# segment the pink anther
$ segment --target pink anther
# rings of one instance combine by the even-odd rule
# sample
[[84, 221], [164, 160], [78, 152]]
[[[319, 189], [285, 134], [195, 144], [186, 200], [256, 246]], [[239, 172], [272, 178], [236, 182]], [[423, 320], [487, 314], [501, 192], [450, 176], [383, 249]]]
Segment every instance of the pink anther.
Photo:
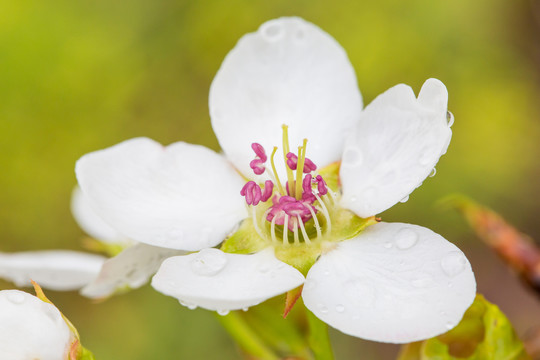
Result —
[[[298, 159], [297, 155], [291, 152], [290, 152], [286, 154], [287, 159], [287, 163], [288, 167], [292, 170], [296, 170], [297, 169]], [[304, 164], [303, 173], [307, 174], [317, 169], [317, 167], [309, 158], [305, 158], [304, 160]]]
[[324, 195], [328, 193], [327, 185], [322, 176], [321, 175], [317, 175], [316, 179], [318, 192], [320, 195]]
[[272, 195], [273, 190], [274, 186], [273, 182], [269, 180], [266, 180], [265, 182], [264, 191], [262, 194], [261, 200], [262, 202], [266, 202]]
[[257, 205], [261, 200], [262, 196], [262, 192], [260, 187], [253, 181], [248, 181], [241, 190], [240, 194], [246, 198], [246, 203], [249, 205]]
[[298, 159], [296, 155], [294, 153], [290, 152], [286, 154], [287, 162], [288, 167], [292, 170], [296, 170], [297, 169], [297, 165]]
[[260, 175], [264, 173], [266, 168], [265, 169], [264, 161], [263, 161], [260, 159], [255, 159], [250, 162], [250, 166], [254, 173], [258, 175]]
[[257, 155], [264, 164], [267, 160], [267, 157], [264, 149], [263, 146], [258, 143], [252, 143], [251, 146], [256, 155], [256, 157]]

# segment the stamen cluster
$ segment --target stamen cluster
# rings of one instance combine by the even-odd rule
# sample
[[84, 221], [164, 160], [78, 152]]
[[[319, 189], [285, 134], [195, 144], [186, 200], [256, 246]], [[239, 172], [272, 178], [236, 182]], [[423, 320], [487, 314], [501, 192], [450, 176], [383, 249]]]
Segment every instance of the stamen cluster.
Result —
[[[298, 155], [289, 151], [288, 132], [288, 127], [283, 124], [283, 157], [287, 173], [287, 180], [283, 187], [276, 170], [274, 159], [278, 147], [274, 147], [270, 159], [271, 171], [268, 171], [268, 176], [273, 180], [266, 180], [262, 187], [254, 181], [250, 181], [245, 184], [240, 193], [246, 200], [247, 205], [251, 206], [253, 222], [257, 231], [261, 237], [277, 242], [276, 232], [282, 231], [283, 244], [289, 244], [289, 238], [288, 231], [292, 232], [294, 243], [300, 243], [299, 231], [305, 244], [311, 242], [309, 231], [314, 228], [318, 239], [322, 236], [322, 226], [326, 231], [330, 231], [331, 223], [327, 205], [334, 205], [333, 195], [329, 190], [322, 176], [316, 173], [317, 167], [306, 155], [307, 139], [303, 140], [303, 145], [298, 147]], [[268, 159], [264, 146], [254, 142], [251, 146], [256, 156], [250, 163], [250, 167], [257, 176], [266, 173], [266, 163]], [[271, 199], [271, 203], [261, 210], [256, 208]], [[322, 213], [324, 220], [319, 221], [317, 216]]]

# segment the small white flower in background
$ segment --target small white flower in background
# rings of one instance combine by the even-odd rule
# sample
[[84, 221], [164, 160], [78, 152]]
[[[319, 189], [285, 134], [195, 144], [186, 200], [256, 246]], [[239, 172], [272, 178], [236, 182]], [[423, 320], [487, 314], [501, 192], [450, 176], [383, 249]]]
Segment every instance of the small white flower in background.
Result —
[[32, 359], [51, 360], [67, 359], [73, 343], [76, 339], [56, 307], [39, 299], [35, 296], [18, 290], [1, 290], [0, 295], [0, 358], [8, 360], [28, 360]]
[[[165, 147], [147, 138], [131, 139], [110, 148], [85, 155], [77, 162], [76, 173], [81, 189], [95, 213], [117, 232], [149, 246], [200, 252], [166, 259], [151, 284], [159, 291], [175, 297], [190, 308], [200, 307], [221, 312], [245, 308], [305, 284], [302, 293], [304, 303], [317, 317], [345, 333], [376, 341], [404, 343], [436, 336], [455, 326], [474, 299], [476, 286], [469, 262], [458, 248], [430, 230], [410, 224], [376, 222], [374, 216], [403, 200], [432, 173], [438, 160], [446, 151], [452, 134], [447, 117], [447, 89], [436, 79], [427, 80], [416, 98], [410, 86], [393, 86], [364, 109], [353, 69], [345, 53], [336, 41], [317, 27], [299, 18], [282, 18], [264, 23], [257, 32], [244, 36], [225, 59], [210, 89], [210, 113], [213, 127], [225, 156], [203, 147], [180, 142]], [[221, 250], [211, 248], [225, 241]]]

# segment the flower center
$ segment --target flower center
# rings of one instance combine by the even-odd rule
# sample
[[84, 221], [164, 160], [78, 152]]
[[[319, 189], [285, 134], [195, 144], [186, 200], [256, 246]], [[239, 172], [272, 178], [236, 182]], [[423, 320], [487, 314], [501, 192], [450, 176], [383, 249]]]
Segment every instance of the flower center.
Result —
[[[288, 126], [283, 124], [283, 160], [285, 165], [287, 177], [284, 186], [277, 172], [274, 159], [278, 148], [274, 147], [269, 160], [263, 147], [257, 143], [251, 144], [256, 156], [250, 163], [250, 167], [257, 176], [266, 173], [271, 180], [266, 180], [262, 186], [253, 181], [246, 182], [240, 193], [244, 197], [250, 209], [253, 222], [256, 231], [263, 239], [276, 243], [281, 242], [285, 245], [305, 243], [309, 244], [315, 241], [321, 241], [323, 237], [331, 232], [331, 213], [336, 204], [336, 196], [328, 187], [323, 177], [316, 172], [317, 167], [306, 155], [307, 151], [307, 139], [304, 139], [296, 154], [289, 150]], [[265, 166], [270, 159], [270, 170]]]

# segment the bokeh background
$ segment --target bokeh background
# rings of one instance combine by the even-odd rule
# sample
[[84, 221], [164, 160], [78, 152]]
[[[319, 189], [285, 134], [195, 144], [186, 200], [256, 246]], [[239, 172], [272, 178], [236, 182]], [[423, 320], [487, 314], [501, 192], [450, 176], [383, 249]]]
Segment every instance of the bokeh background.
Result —
[[[412, 194], [409, 201], [381, 214], [385, 220], [416, 223], [431, 228], [457, 244], [467, 253], [477, 276], [479, 291], [502, 308], [522, 336], [533, 325], [540, 325], [540, 305], [495, 255], [478, 241], [458, 214], [436, 208], [437, 200], [456, 191], [468, 195], [500, 212], [521, 230], [540, 240], [540, 181], [540, 106], [539, 101], [540, 35], [538, 2], [522, 0], [463, 0], [443, 1], [421, 0], [333, 1], [299, 0], [157, 1], [95, 0], [0, 1], [0, 252], [58, 248], [79, 249], [83, 234], [72, 218], [69, 209], [70, 194], [75, 183], [74, 163], [81, 155], [135, 136], [148, 136], [165, 144], [180, 140], [220, 149], [210, 126], [207, 104], [209, 86], [225, 55], [244, 33], [254, 31], [264, 20], [293, 14], [314, 22], [335, 37], [348, 52], [366, 103], [397, 82], [411, 85], [417, 92], [426, 78], [437, 77], [447, 85], [450, 95], [449, 108], [455, 114], [454, 135], [448, 154], [441, 159], [435, 176]], [[208, 311], [191, 311], [148, 287], [95, 304], [75, 293], [48, 292], [51, 298], [78, 327], [84, 343], [101, 360], [134, 359], [239, 359], [235, 346]], [[332, 332], [338, 359], [393, 359], [397, 350], [395, 346], [372, 343]], [[12, 288], [12, 284], [0, 282], [0, 288]]]

